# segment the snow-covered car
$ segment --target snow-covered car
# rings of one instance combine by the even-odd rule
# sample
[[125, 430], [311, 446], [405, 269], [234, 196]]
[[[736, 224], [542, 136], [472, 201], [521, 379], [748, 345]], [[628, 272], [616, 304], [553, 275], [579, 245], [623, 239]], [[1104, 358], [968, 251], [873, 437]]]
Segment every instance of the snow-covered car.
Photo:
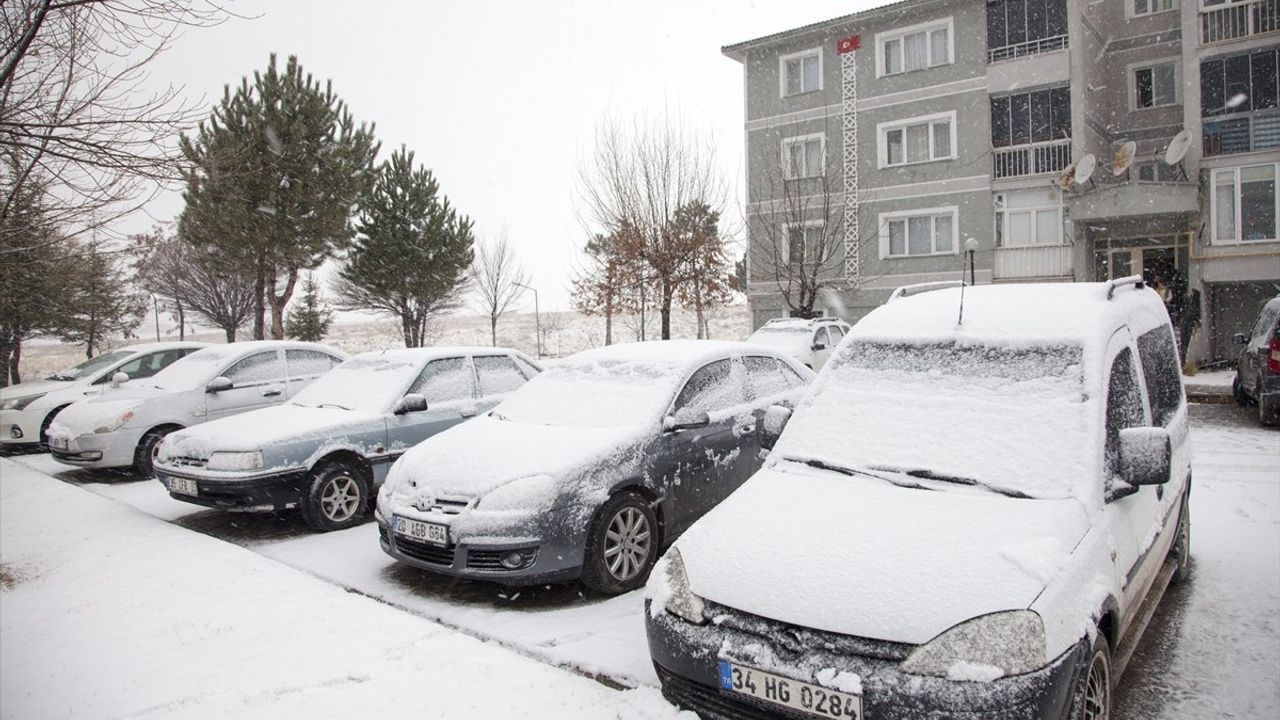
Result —
[[498, 348], [439, 347], [368, 352], [346, 361], [299, 392], [286, 403], [172, 433], [160, 444], [154, 472], [173, 498], [200, 505], [234, 511], [275, 511], [299, 507], [306, 522], [319, 531], [339, 530], [358, 523], [366, 513], [392, 462], [418, 442], [495, 406], [539, 371], [537, 364], [517, 351]]
[[376, 516], [383, 550], [398, 560], [433, 572], [516, 585], [581, 580], [589, 589], [615, 594], [641, 586], [662, 547], [746, 480], [760, 465], [759, 422], [767, 406], [793, 403], [813, 376], [808, 369], [779, 353], [739, 343], [703, 341], [662, 341], [619, 345], [577, 353], [546, 369], [488, 414], [423, 441], [394, 464], [378, 497]]
[[770, 320], [748, 337], [746, 342], [770, 348], [791, 356], [806, 366], [816, 371], [820, 370], [829, 358], [833, 349], [840, 343], [849, 328], [848, 324], [837, 318], [824, 317], [812, 319], [780, 318]]
[[961, 290], [938, 290], [891, 301], [859, 321], [797, 407], [760, 472], [684, 534], [657, 565], [646, 589], [648, 646], [667, 698], [705, 717], [978, 718], [1110, 718], [1112, 689], [1168, 584], [1188, 572], [1190, 460], [1187, 411], [1172, 328], [1160, 297], [1135, 277], [1111, 282], [967, 287], [960, 319]]
[[169, 433], [182, 428], [285, 402], [308, 384], [348, 358], [342, 351], [317, 343], [286, 341], [250, 341], [207, 347], [182, 358], [146, 380], [135, 382], [103, 395], [74, 403], [60, 412], [48, 429], [49, 447], [54, 459], [68, 465], [95, 468], [120, 468], [132, 466], [140, 474], [151, 475], [153, 458], [160, 440]]
[[125, 381], [149, 378], [175, 361], [209, 344], [196, 342], [168, 342], [131, 345], [100, 354], [77, 365], [53, 374], [42, 380], [21, 383], [0, 390], [0, 447], [28, 446], [45, 443], [48, 427], [59, 412], [72, 403], [101, 393], [103, 389]]
[[1264, 425], [1280, 424], [1280, 294], [1267, 302], [1262, 309], [1249, 335], [1238, 333], [1234, 336], [1235, 343], [1243, 345], [1237, 363], [1237, 373], [1233, 381], [1233, 395], [1238, 403], [1245, 406], [1254, 405], [1257, 409], [1259, 422]]

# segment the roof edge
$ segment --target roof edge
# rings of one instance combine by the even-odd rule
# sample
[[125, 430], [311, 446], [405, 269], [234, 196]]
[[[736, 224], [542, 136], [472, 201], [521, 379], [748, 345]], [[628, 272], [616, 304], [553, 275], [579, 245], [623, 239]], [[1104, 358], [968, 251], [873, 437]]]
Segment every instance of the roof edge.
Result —
[[916, 4], [923, 6], [932, 5], [945, 0], [900, 0], [885, 5], [829, 19], [720, 47], [722, 54], [739, 62], [744, 62], [746, 53], [754, 49], [811, 32], [832, 27], [854, 21], [874, 17], [881, 13], [900, 8], [905, 5]]

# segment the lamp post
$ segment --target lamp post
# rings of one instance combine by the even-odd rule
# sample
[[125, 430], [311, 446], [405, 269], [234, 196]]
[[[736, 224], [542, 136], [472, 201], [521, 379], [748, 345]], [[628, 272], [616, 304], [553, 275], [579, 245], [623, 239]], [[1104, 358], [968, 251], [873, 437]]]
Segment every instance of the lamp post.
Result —
[[538, 298], [538, 293], [536, 289], [526, 284], [515, 282], [514, 285], [532, 291], [534, 295], [535, 307], [535, 312], [536, 334], [535, 338], [538, 358], [541, 359], [543, 355], [542, 348], [541, 328], [540, 319], [540, 314]]
[[160, 342], [160, 331], [158, 315], [158, 299], [156, 295], [152, 294], [155, 323], [156, 341]]
[[970, 274], [970, 285], [976, 284], [975, 275], [975, 263], [974, 259], [975, 253], [979, 246], [978, 241], [970, 236], [965, 242], [965, 248], [968, 254]]

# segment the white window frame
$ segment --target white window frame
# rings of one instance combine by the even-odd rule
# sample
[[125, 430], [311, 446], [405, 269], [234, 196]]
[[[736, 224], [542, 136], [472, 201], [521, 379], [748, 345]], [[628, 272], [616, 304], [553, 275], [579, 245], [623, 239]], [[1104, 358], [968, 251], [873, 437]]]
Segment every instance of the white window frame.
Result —
[[[1069, 236], [1066, 228], [1067, 216], [1067, 208], [1060, 192], [1058, 204], [1046, 204], [1012, 208], [1008, 207], [1006, 198], [1008, 193], [1003, 192], [995, 194], [995, 219], [999, 226], [996, 234], [999, 241], [997, 247], [1006, 248], [1060, 247], [1068, 244]], [[1010, 226], [1009, 222], [1011, 214], [1030, 214], [1033, 243], [1011, 244]], [[1039, 214], [1044, 212], [1056, 213], [1057, 219], [1055, 226], [1058, 232], [1057, 242], [1052, 243], [1038, 243]]]
[[[946, 112], [886, 122], [877, 124], [877, 163], [879, 169], [902, 167], [955, 159], [957, 155], [957, 143], [956, 110]], [[909, 127], [923, 124], [929, 124], [929, 148], [930, 156], [929, 160], [910, 162], [906, 161], [905, 130]], [[935, 156], [933, 125], [940, 120], [948, 120], [950, 129], [950, 154], [946, 156]], [[903, 129], [903, 162], [891, 164], [888, 161], [888, 132]]]
[[[826, 133], [814, 133], [805, 135], [783, 138], [781, 142], [781, 160], [784, 180], [792, 180], [820, 177], [826, 170]], [[813, 174], [793, 175], [790, 160], [790, 147], [799, 144], [803, 145], [814, 140], [818, 140], [820, 144], [820, 165]]]
[[809, 228], [825, 226], [825, 222], [821, 220], [811, 220], [807, 221], [794, 223], [784, 223], [783, 228], [784, 236], [787, 241], [786, 265], [793, 265], [794, 261], [791, 258], [791, 230], [797, 228], [802, 229], [803, 259], [799, 262], [804, 263], [812, 263], [815, 259], [813, 256], [812, 249], [807, 240], [807, 232]]
[[[904, 259], [959, 255], [959, 225], [958, 206], [943, 206], [945, 207], [926, 208], [880, 213], [878, 217], [880, 259]], [[950, 215], [952, 234], [951, 251], [936, 251], [933, 220], [930, 224], [930, 240], [933, 251], [926, 254], [915, 254], [907, 253], [894, 255], [890, 253], [890, 239], [889, 226], [890, 222], [901, 220], [906, 222], [907, 231], [909, 234], [910, 218], [923, 216], [932, 218], [941, 215]], [[909, 235], [906, 239], [906, 248], [910, 247]]]
[[[1183, 101], [1183, 96], [1181, 84], [1182, 71], [1180, 58], [1176, 56], [1170, 56], [1127, 65], [1127, 74], [1129, 105], [1130, 111], [1140, 111], [1179, 106]], [[1170, 103], [1152, 105], [1147, 107], [1138, 106], [1136, 73], [1140, 70], [1152, 69], [1153, 95], [1153, 102], [1155, 98], [1155, 77], [1154, 68], [1165, 65], [1172, 65], [1174, 69], [1173, 85], [1174, 89], [1174, 100]]]
[[[1156, 10], [1149, 10], [1141, 13], [1136, 10], [1136, 0], [1125, 0], [1126, 16], [1129, 19], [1149, 17], [1167, 12], [1172, 12], [1180, 9], [1180, 0], [1170, 0], [1171, 4], [1171, 8]], [[1149, 7], [1154, 7], [1159, 0], [1147, 0]]]
[[[875, 35], [876, 57], [876, 78], [900, 75], [917, 71], [905, 69], [905, 42], [900, 42], [898, 46], [903, 62], [899, 64], [903, 69], [894, 73], [888, 73], [885, 68], [886, 48], [887, 43], [894, 40], [901, 40], [909, 35], [925, 32], [929, 56], [928, 64], [920, 71], [955, 63], [955, 35], [953, 18], [949, 16], [927, 22], [879, 33]], [[942, 62], [934, 62], [932, 55], [932, 31], [947, 29], [947, 58]]]
[[[784, 98], [807, 94], [813, 92], [818, 92], [823, 89], [824, 81], [824, 60], [821, 46], [780, 56], [779, 61], [779, 97]], [[802, 89], [796, 93], [788, 94], [786, 82], [786, 64], [792, 60], [801, 60], [810, 56], [816, 56], [818, 60], [818, 87], [810, 89]], [[801, 70], [801, 81], [803, 86], [803, 64]]]
[[[1255, 239], [1243, 239], [1243, 232], [1240, 172], [1245, 169], [1271, 166], [1273, 172], [1275, 215], [1277, 224], [1280, 224], [1280, 163], [1258, 163], [1233, 167], [1213, 169], [1210, 173], [1209, 183], [1211, 243], [1215, 245], [1249, 245], [1268, 242], [1275, 242], [1280, 239], [1276, 237]], [[1234, 191], [1234, 222], [1235, 238], [1218, 238], [1218, 220], [1219, 212], [1217, 195], [1218, 177], [1231, 174]], [[1273, 235], [1280, 235], [1280, 231], [1276, 233], [1273, 227]]]

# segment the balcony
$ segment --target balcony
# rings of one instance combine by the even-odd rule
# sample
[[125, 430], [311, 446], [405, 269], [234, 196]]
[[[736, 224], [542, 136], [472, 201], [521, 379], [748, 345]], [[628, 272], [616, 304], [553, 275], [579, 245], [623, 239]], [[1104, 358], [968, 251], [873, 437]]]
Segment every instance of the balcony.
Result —
[[1200, 206], [1195, 182], [1142, 182], [1126, 181], [1082, 189], [1068, 198], [1068, 205], [1071, 219], [1076, 222], [1089, 223], [1103, 223], [1120, 219], [1196, 213]]
[[1274, 32], [1280, 30], [1280, 0], [1241, 0], [1202, 9], [1200, 13], [1201, 43], [1206, 45]]
[[1070, 277], [1073, 273], [1072, 245], [1044, 245], [1037, 246], [997, 247], [995, 253], [994, 279], [1003, 280]]
[[1071, 163], [1071, 139], [1066, 139], [1005, 148], [994, 148], [993, 153], [993, 178], [998, 179], [1060, 172]]
[[1280, 147], [1280, 109], [1267, 110], [1211, 119], [1204, 119], [1202, 129], [1202, 152], [1205, 157], [1236, 154], [1271, 149]]
[[[988, 48], [988, 61], [992, 63], [1005, 60], [1064, 49], [1068, 46], [1068, 39], [1066, 34], [1052, 37], [1042, 38], [995, 48]], [[1278, 0], [1271, 0], [1273, 4]]]

